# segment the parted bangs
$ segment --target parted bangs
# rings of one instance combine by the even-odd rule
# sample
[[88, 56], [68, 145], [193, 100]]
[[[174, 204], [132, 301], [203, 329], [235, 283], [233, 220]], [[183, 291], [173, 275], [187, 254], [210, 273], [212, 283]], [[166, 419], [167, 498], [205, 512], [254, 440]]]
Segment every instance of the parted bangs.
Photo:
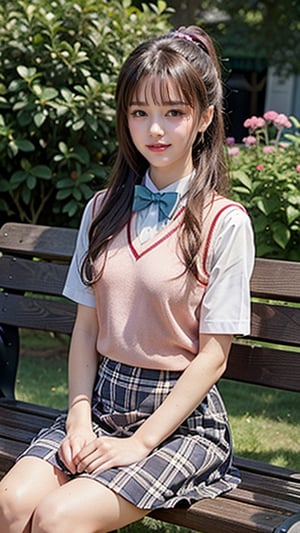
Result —
[[176, 102], [177, 103], [183, 103], [193, 108], [195, 107], [195, 101], [191, 92], [187, 87], [186, 91], [182, 83], [176, 82], [176, 79], [169, 74], [165, 73], [160, 73], [159, 76], [153, 73], [145, 75], [142, 79], [137, 82], [132, 94], [131, 101], [128, 102], [130, 106], [133, 102], [138, 103], [144, 103], [148, 106], [150, 102], [156, 105], [161, 106]]
[[128, 111], [128, 107], [134, 102], [143, 102], [148, 104], [150, 100], [156, 105], [163, 105], [170, 102], [177, 101], [183, 102], [193, 108], [198, 109], [200, 113], [208, 104], [206, 90], [202, 79], [196, 69], [180, 54], [173, 50], [168, 49], [158, 50], [149, 57], [149, 50], [145, 57], [136, 58], [137, 61], [127, 66], [123, 73], [121, 82], [119, 86], [119, 103], [123, 112]]

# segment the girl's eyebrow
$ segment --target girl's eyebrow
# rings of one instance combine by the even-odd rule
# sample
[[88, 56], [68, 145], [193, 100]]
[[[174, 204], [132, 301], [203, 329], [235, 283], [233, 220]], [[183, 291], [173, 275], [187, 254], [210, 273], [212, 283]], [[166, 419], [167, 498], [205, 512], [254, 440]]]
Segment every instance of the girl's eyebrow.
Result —
[[[155, 105], [159, 105], [166, 106], [183, 105], [185, 106], [190, 105], [186, 102], [181, 100], [169, 100], [167, 101], [162, 101], [162, 102]], [[132, 106], [136, 105], [145, 106], [149, 106], [149, 103], [145, 101], [141, 101], [138, 100], [134, 101], [133, 101], [129, 104]]]

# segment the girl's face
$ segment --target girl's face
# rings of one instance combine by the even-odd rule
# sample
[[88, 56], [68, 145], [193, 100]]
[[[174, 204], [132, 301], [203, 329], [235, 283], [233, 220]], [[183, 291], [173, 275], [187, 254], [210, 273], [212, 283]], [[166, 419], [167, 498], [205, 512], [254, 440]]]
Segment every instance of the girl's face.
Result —
[[[192, 153], [192, 148], [198, 132], [205, 131], [212, 117], [213, 109], [209, 114], [207, 109], [199, 118], [199, 112], [190, 106], [177, 91], [172, 80], [167, 81], [165, 92], [161, 90], [159, 78], [155, 81], [145, 78], [140, 84], [130, 103], [128, 111], [128, 125], [132, 140], [137, 149], [149, 163], [151, 178], [158, 188], [162, 188], [192, 172], [193, 168]], [[164, 97], [160, 96], [164, 93]]]

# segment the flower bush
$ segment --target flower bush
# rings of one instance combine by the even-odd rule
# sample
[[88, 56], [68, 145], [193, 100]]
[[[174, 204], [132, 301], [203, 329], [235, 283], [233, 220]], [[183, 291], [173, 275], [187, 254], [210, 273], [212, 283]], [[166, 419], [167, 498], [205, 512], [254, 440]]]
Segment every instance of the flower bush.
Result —
[[10, 0], [0, 4], [0, 219], [59, 225], [63, 224], [77, 226], [83, 207], [95, 188], [104, 186], [113, 155], [116, 149], [114, 121], [114, 89], [117, 75], [124, 59], [137, 43], [169, 29], [168, 19], [171, 11], [163, 0], [136, 7], [131, 0]]
[[243, 140], [243, 145], [237, 145], [232, 138], [227, 139], [227, 149], [231, 174], [232, 186], [232, 196], [246, 207], [252, 217], [256, 241], [257, 255], [261, 257], [277, 258], [293, 260], [300, 260], [300, 122], [294, 117], [288, 117], [275, 111], [267, 111], [263, 117], [252, 116], [244, 122], [244, 126], [248, 131]]

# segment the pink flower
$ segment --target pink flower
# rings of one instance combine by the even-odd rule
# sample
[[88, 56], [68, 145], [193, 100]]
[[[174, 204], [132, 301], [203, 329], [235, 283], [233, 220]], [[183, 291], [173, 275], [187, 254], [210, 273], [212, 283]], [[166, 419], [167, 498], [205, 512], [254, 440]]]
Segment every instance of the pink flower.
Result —
[[241, 148], [232, 146], [228, 148], [228, 155], [231, 156], [235, 156], [239, 155], [240, 151], [240, 149]]
[[257, 165], [256, 169], [259, 171], [262, 171], [264, 169], [264, 165], [262, 164], [258, 164], [260, 165]]
[[254, 116], [251, 117], [245, 120], [244, 124], [243, 124], [245, 128], [247, 128], [251, 131], [249, 132], [253, 132], [256, 130], [265, 126], [265, 121], [262, 117], [258, 117], [254, 115]]
[[275, 149], [275, 147], [273, 146], [266, 146], [263, 148], [263, 152], [266, 154], [269, 154], [273, 152]]
[[299, 173], [300, 173], [300, 164], [299, 164], [294, 168], [296, 168], [296, 172]]
[[233, 146], [231, 145], [235, 144], [235, 138], [233, 137], [227, 137], [226, 140], [226, 144], [229, 146]]
[[273, 110], [268, 110], [270, 111], [265, 112], [263, 116], [266, 121], [269, 122], [275, 121], [278, 116], [278, 114], [277, 112]]
[[242, 141], [247, 145], [245, 146], [249, 147], [256, 144], [256, 137], [252, 135], [250, 135], [248, 136], [243, 138]]
[[284, 128], [288, 128], [292, 127], [292, 125], [288, 118], [285, 114], [278, 114], [278, 115], [274, 121], [274, 126], [279, 130], [283, 129]]

